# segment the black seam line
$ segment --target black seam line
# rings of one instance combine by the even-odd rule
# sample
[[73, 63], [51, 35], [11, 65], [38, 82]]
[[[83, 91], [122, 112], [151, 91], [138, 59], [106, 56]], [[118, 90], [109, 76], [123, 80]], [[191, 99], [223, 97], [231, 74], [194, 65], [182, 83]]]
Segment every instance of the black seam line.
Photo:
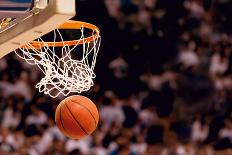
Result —
[[83, 107], [90, 113], [93, 118], [95, 123], [95, 128], [97, 125], [97, 123], [95, 118], [91, 112], [87, 107], [83, 105], [78, 102], [74, 101], [71, 99], [70, 98], [71, 101]]
[[67, 133], [68, 133], [65, 127], [64, 126], [61, 115], [61, 105], [60, 108], [60, 120], [62, 128], [63, 128], [67, 135]]
[[80, 127], [85, 134], [88, 135], [89, 135], [81, 125], [79, 122], [72, 113], [68, 106], [67, 105], [66, 103], [65, 105], [67, 108], [69, 112], [72, 116], [76, 122]]

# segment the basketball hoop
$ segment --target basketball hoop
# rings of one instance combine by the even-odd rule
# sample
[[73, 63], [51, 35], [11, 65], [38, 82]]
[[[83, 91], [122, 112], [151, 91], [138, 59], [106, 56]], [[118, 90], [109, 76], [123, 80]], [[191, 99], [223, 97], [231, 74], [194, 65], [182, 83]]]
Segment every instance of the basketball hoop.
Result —
[[[42, 38], [40, 38], [35, 41], [26, 44], [22, 46], [17, 50], [15, 52], [19, 57], [23, 59], [28, 63], [32, 65], [37, 65], [45, 76], [41, 80], [40, 82], [36, 84], [36, 88], [41, 92], [55, 98], [61, 94], [66, 96], [72, 92], [80, 93], [84, 91], [88, 91], [93, 85], [93, 80], [95, 77], [94, 68], [96, 63], [96, 59], [99, 49], [101, 40], [100, 33], [99, 29], [94, 25], [88, 23], [77, 21], [73, 21], [69, 20], [62, 25], [57, 29], [53, 31], [53, 41], [46, 41]], [[60, 32], [64, 30], [69, 30], [78, 31], [78, 39], [70, 41], [64, 40], [64, 35]]]

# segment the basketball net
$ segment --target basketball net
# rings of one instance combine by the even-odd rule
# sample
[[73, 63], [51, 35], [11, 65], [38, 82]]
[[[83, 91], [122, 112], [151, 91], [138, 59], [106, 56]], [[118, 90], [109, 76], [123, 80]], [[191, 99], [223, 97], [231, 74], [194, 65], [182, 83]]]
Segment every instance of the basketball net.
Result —
[[[70, 45], [66, 43], [68, 41], [64, 41], [63, 37], [59, 29], [53, 30], [54, 37], [52, 46], [50, 45], [41, 38], [36, 41], [38, 45], [34, 47], [32, 43], [28, 43], [17, 50], [15, 52], [19, 57], [23, 59], [28, 63], [32, 65], [37, 65], [42, 72], [43, 72], [44, 76], [36, 85], [40, 92], [42, 92], [54, 98], [62, 94], [66, 96], [71, 93], [74, 92], [80, 93], [84, 91], [88, 91], [94, 83], [93, 80], [95, 77], [94, 69], [96, 62], [96, 58], [99, 50], [101, 39], [100, 35], [93, 30], [92, 34], [93, 40], [89, 41], [85, 41], [85, 27], [81, 25], [80, 32], [81, 34], [79, 39], [76, 41], [75, 45]], [[61, 38], [62, 46], [57, 48], [56, 42], [57, 38]], [[81, 59], [76, 59], [72, 56], [79, 55]]]

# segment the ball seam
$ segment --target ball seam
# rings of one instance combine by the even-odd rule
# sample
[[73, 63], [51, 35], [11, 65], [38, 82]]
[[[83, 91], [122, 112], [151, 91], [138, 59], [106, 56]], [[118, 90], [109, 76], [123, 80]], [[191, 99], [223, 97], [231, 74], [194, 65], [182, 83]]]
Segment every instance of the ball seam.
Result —
[[64, 126], [62, 119], [61, 112], [62, 114], [61, 108], [60, 106], [59, 110], [60, 108], [60, 119], [61, 125], [64, 130], [68, 136], [69, 136], [69, 135], [65, 127]]
[[95, 127], [97, 127], [97, 122], [94, 116], [90, 110], [85, 106], [81, 104], [80, 103], [75, 101], [71, 99], [70, 98], [71, 101], [81, 106], [87, 110], [93, 118], [94, 119]]
[[72, 113], [70, 109], [66, 103], [65, 104], [65, 105], [67, 108], [69, 112], [75, 121], [81, 129], [86, 135], [89, 135], [87, 131], [86, 133], [86, 131], [80, 123], [75, 117]]

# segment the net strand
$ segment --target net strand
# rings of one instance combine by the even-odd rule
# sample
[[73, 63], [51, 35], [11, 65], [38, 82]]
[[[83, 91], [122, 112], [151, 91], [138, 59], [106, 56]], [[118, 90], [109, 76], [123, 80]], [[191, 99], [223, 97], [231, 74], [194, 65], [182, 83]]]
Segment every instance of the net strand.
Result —
[[[66, 96], [71, 93], [74, 92], [80, 93], [84, 91], [88, 91], [93, 85], [93, 80], [96, 76], [94, 70], [96, 59], [100, 45], [101, 41], [101, 37], [99, 36], [95, 37], [93, 41], [89, 42], [85, 42], [84, 27], [82, 26], [80, 30], [81, 35], [79, 39], [74, 46], [70, 46], [66, 44], [60, 31], [57, 29], [53, 31], [54, 38], [53, 41], [53, 46], [49, 47], [46, 43], [42, 38], [37, 39], [40, 48], [35, 48], [32, 44], [28, 43], [26, 45], [31, 49], [25, 48], [19, 48], [19, 50], [14, 52], [21, 58], [24, 59], [28, 63], [32, 65], [37, 65], [42, 72], [43, 72], [44, 76], [36, 85], [39, 91], [49, 95], [54, 98], [62, 94]], [[58, 37], [60, 38], [63, 44], [60, 51], [56, 50], [55, 43]], [[82, 52], [82, 56], [80, 60], [72, 58], [75, 53], [76, 55], [81, 54], [78, 52]], [[93, 30], [92, 34], [94, 37], [95, 32]], [[79, 44], [82, 40], [83, 44]], [[57, 55], [61, 52], [61, 56]], [[82, 49], [77, 47], [82, 46]], [[78, 51], [81, 49], [83, 51]]]

